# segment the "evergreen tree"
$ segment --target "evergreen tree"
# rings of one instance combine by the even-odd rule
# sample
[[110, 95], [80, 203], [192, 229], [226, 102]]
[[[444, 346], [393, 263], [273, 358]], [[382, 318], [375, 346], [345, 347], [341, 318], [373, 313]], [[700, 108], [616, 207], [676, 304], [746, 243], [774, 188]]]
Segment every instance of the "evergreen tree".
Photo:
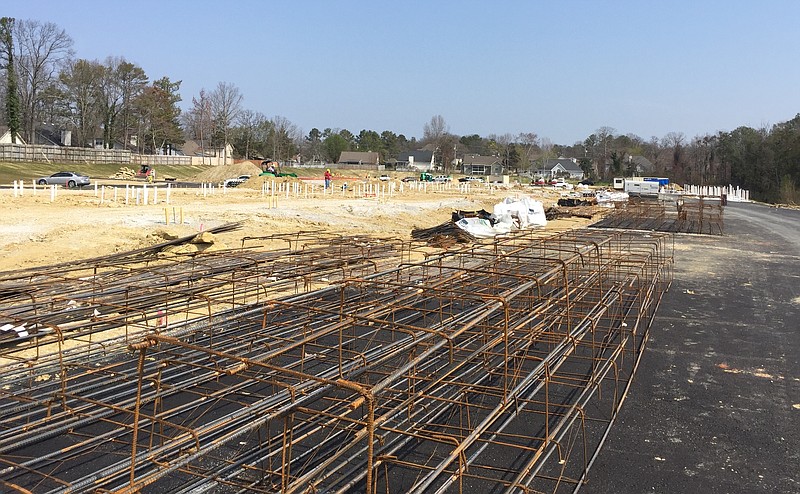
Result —
[[16, 138], [19, 133], [21, 124], [20, 115], [20, 104], [17, 80], [13, 56], [13, 39], [12, 34], [14, 18], [4, 17], [0, 19], [0, 44], [2, 44], [2, 56], [5, 62], [5, 66], [7, 79], [5, 109], [5, 113], [6, 119], [10, 132], [12, 143], [16, 143]]

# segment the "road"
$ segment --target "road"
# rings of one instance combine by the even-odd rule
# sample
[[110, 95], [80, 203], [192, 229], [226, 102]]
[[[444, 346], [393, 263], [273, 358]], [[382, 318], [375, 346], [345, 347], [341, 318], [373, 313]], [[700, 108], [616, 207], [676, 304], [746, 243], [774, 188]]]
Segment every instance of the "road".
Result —
[[581, 493], [800, 493], [800, 211], [772, 208], [757, 204], [731, 204], [725, 210], [725, 236], [679, 235], [675, 241], [675, 279], [656, 316], [648, 345], [629, 397]]

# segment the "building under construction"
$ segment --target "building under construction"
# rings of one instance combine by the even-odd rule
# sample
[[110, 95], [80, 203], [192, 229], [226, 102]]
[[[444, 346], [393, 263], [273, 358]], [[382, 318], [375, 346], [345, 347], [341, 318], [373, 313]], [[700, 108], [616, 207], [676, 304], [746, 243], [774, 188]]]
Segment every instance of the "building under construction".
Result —
[[521, 232], [435, 254], [416, 243], [307, 233], [243, 241], [241, 248], [198, 255], [163, 257], [157, 249], [88, 260], [65, 269], [39, 268], [0, 274], [0, 324], [10, 328], [0, 335], [0, 491], [15, 493], [285, 493], [574, 492], [581, 487], [625, 398], [645, 346], [653, 316], [672, 279], [673, 241], [671, 235], [584, 228], [561, 233]]

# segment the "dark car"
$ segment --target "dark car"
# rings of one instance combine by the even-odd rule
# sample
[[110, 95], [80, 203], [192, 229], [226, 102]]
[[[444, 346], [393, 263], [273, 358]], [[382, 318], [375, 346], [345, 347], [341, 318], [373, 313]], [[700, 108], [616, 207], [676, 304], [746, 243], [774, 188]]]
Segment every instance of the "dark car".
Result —
[[589, 186], [593, 186], [594, 184], [595, 183], [591, 180], [589, 179], [585, 179], [581, 181], [580, 180], [579, 184]]
[[403, 178], [400, 180], [403, 182], [415, 182], [418, 180], [417, 177], [413, 176], [407, 176]]
[[90, 177], [82, 175], [69, 171], [61, 171], [53, 174], [47, 177], [41, 177], [37, 179], [37, 185], [62, 185], [70, 188], [79, 187], [90, 184]]

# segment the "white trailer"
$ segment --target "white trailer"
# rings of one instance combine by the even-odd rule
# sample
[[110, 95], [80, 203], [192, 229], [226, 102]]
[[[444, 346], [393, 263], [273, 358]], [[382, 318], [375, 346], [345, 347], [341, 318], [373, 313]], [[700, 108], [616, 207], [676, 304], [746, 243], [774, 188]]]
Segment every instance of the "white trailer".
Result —
[[628, 193], [630, 196], [639, 197], [658, 197], [661, 184], [659, 182], [650, 180], [635, 178], [626, 178], [624, 181], [624, 191]]

